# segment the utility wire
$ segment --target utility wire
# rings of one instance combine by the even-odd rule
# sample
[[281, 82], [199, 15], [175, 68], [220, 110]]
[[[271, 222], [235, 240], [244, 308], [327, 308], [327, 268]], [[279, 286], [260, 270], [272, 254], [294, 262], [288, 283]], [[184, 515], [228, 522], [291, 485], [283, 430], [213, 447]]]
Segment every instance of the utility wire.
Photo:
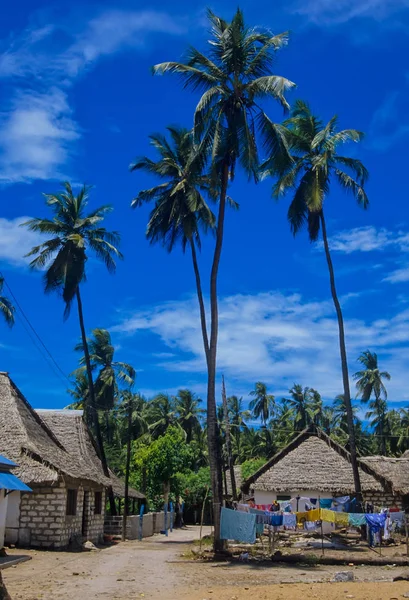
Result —
[[[66, 379], [70, 384], [72, 383], [69, 378], [62, 369], [39, 335], [26, 314], [2, 272], [0, 270], [0, 275], [3, 279], [4, 283], [18, 310], [16, 314], [26, 332], [30, 338], [33, 344], [42, 356], [55, 375], [66, 385]], [[36, 342], [36, 338], [40, 345]], [[31, 334], [33, 333], [35, 337]]]

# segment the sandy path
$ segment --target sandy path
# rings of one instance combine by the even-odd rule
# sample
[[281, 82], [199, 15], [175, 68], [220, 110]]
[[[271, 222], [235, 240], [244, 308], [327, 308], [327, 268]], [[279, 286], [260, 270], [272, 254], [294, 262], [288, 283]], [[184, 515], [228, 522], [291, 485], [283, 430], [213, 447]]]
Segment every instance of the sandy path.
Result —
[[4, 579], [13, 600], [56, 600], [63, 599], [94, 600], [98, 598], [118, 600], [145, 598], [151, 600], [235, 600], [311, 600], [315, 598], [334, 600], [354, 598], [358, 600], [389, 600], [393, 598], [403, 598], [403, 594], [409, 591], [409, 581], [392, 583], [392, 578], [406, 570], [400, 568], [378, 567], [352, 567], [356, 582], [344, 584], [329, 583], [334, 573], [345, 568], [327, 566], [303, 567], [271, 565], [267, 567], [239, 564], [218, 564], [187, 561], [180, 555], [189, 548], [192, 541], [198, 538], [198, 528], [190, 527], [186, 530], [176, 530], [167, 538], [161, 535], [146, 539], [142, 542], [125, 542], [98, 552], [76, 554], [61, 552], [31, 552], [33, 560], [3, 572]]

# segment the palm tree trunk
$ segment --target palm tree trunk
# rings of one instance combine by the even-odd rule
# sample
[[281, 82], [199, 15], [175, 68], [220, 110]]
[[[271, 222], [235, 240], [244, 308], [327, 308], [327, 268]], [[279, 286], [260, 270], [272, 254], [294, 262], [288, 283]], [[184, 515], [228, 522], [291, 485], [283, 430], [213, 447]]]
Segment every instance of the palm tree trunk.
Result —
[[[86, 402], [84, 407], [85, 419], [87, 421], [87, 414], [91, 413], [93, 417], [92, 421], [94, 424], [98, 447], [102, 466], [105, 476], [109, 478], [109, 472], [104, 448], [100, 425], [98, 416], [94, 384], [93, 381], [91, 365], [88, 344], [86, 336], [81, 296], [79, 287], [78, 285], [76, 292], [79, 320], [87, 374], [89, 389], [89, 393], [88, 406]], [[110, 509], [111, 515], [116, 515], [116, 507], [112, 487], [108, 487], [108, 492], [110, 504]]]
[[216, 230], [216, 241], [211, 272], [210, 287], [211, 328], [210, 337], [208, 368], [207, 411], [207, 426], [209, 461], [211, 478], [214, 528], [214, 548], [215, 552], [223, 549], [223, 543], [220, 538], [220, 514], [223, 500], [220, 439], [219, 435], [216, 410], [216, 394], [215, 390], [216, 378], [216, 364], [218, 333], [218, 311], [217, 280], [222, 248], [229, 169], [226, 159], [222, 168], [222, 176], [218, 218]]
[[341, 360], [344, 395], [347, 417], [349, 436], [349, 441], [351, 460], [356, 498], [358, 503], [362, 503], [362, 494], [360, 478], [358, 466], [356, 444], [352, 405], [351, 400], [347, 359], [345, 339], [344, 324], [342, 312], [336, 289], [334, 271], [328, 243], [325, 219], [323, 211], [321, 211], [320, 216], [325, 253], [329, 272], [331, 292], [338, 320], [340, 353]]
[[129, 478], [130, 472], [131, 450], [132, 417], [133, 405], [131, 398], [128, 398], [128, 420], [127, 443], [125, 475], [124, 503], [124, 510], [122, 522], [122, 541], [125, 541], [126, 537], [127, 518], [129, 511]]
[[196, 252], [194, 240], [191, 237], [190, 242], [192, 255], [192, 259], [194, 270], [196, 282], [196, 286], [199, 305], [202, 334], [206, 358], [208, 364], [209, 352], [209, 343], [207, 329], [205, 309], [202, 290], [200, 274], [198, 265]]

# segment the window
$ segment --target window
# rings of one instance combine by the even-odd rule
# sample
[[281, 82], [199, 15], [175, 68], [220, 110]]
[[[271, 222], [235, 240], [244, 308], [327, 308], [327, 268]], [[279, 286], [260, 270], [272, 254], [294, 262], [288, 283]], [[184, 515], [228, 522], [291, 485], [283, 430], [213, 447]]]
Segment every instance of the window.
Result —
[[277, 495], [277, 501], [287, 501], [291, 500], [291, 496], [289, 495]]
[[69, 489], [68, 488], [67, 493], [66, 515], [70, 515], [72, 516], [76, 515], [77, 511], [77, 490], [75, 489]]
[[95, 499], [94, 514], [99, 515], [102, 513], [102, 492], [95, 492]]

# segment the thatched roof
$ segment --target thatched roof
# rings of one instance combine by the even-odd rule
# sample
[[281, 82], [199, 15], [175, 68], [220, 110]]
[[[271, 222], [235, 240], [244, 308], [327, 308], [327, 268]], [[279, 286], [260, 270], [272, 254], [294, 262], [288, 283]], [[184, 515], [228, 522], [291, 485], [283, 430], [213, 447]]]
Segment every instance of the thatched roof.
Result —
[[68, 410], [35, 410], [36, 414], [40, 416], [42, 421], [48, 428], [69, 455], [69, 459], [76, 467], [78, 478], [99, 483], [106, 486], [110, 486], [110, 479], [105, 477], [100, 459], [93, 439], [86, 425], [82, 416], [82, 411]]
[[377, 456], [363, 457], [362, 461], [369, 465], [378, 474], [390, 482], [393, 492], [404, 495], [409, 493], [409, 456], [404, 454], [401, 458], [396, 458]]
[[[114, 494], [117, 497], [124, 498], [125, 494], [125, 485], [123, 480], [118, 477], [110, 470], [110, 479]], [[129, 487], [128, 494], [129, 498], [138, 499], [145, 499], [145, 495], [133, 488]]]
[[[273, 457], [252, 476], [243, 483], [242, 489], [247, 492], [250, 488], [256, 490], [293, 493], [302, 490], [308, 490], [337, 495], [352, 494], [355, 490], [349, 453], [318, 428], [313, 425], [304, 431], [282, 450]], [[360, 477], [363, 491], [381, 491], [387, 483], [369, 466], [360, 461]]]

